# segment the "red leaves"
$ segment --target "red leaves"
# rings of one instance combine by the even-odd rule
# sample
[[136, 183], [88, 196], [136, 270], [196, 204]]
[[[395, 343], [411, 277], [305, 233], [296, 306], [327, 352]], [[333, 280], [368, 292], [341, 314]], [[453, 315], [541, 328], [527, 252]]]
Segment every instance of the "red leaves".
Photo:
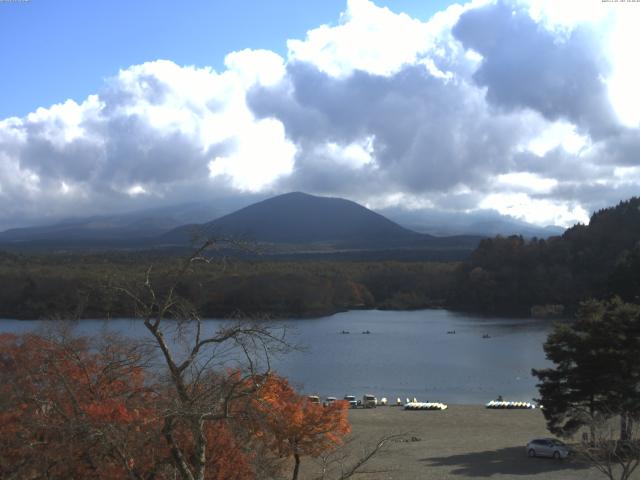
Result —
[[111, 400], [100, 402], [92, 402], [83, 406], [82, 409], [86, 416], [96, 422], [109, 424], [112, 423], [130, 423], [136, 419], [135, 413], [128, 410], [126, 406], [121, 403]]
[[[137, 444], [144, 447], [148, 440], [132, 436], [132, 423], [145, 424], [138, 412], [147, 407], [150, 399], [144, 387], [144, 381], [135, 365], [137, 360], [123, 344], [115, 362], [113, 355], [105, 357], [101, 351], [89, 348], [88, 342], [83, 339], [48, 340], [34, 335], [18, 336], [1, 335], [0, 340], [0, 357], [3, 368], [0, 374], [0, 477], [21, 471], [20, 478], [37, 477], [37, 472], [48, 472], [49, 478], [128, 478], [126, 462], [127, 451]], [[114, 442], [124, 443], [125, 447], [118, 449], [114, 447]]]
[[[86, 478], [117, 480], [154, 478], [158, 480], [174, 478], [173, 458], [163, 434], [164, 419], [176, 409], [175, 392], [166, 384], [154, 383], [147, 377], [134, 348], [125, 343], [99, 347], [84, 339], [63, 339], [51, 340], [32, 335], [20, 336], [1, 334], [0, 342], [0, 479], [13, 475], [25, 479], [48, 478], [53, 479]], [[206, 381], [226, 392], [232, 387], [238, 399], [227, 407], [232, 420], [219, 418], [205, 423], [207, 469], [205, 479], [210, 480], [248, 480], [256, 477], [257, 456], [267, 449], [281, 457], [315, 455], [335, 448], [349, 431], [346, 406], [341, 401], [327, 407], [312, 404], [293, 390], [285, 379], [272, 375], [263, 378], [245, 377], [238, 371], [212, 372]], [[185, 416], [176, 422], [174, 433], [188, 457], [194, 450], [193, 431]]]

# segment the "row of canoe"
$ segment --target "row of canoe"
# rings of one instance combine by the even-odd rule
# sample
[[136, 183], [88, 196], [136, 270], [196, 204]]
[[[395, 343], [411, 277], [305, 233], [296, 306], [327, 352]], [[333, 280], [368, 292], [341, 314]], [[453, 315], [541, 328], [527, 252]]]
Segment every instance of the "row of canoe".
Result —
[[445, 410], [449, 407], [446, 404], [437, 402], [409, 402], [404, 405], [404, 410]]
[[491, 409], [535, 409], [536, 405], [529, 402], [522, 402], [504, 401], [492, 400], [486, 404], [486, 408]]

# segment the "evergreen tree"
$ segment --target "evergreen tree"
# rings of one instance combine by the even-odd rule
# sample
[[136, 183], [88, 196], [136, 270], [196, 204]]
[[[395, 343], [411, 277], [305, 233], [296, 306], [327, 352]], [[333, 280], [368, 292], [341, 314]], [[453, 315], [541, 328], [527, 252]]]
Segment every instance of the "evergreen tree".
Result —
[[570, 436], [582, 427], [593, 424], [596, 417], [618, 415], [622, 421], [620, 435], [623, 440], [631, 427], [632, 421], [640, 415], [640, 325], [640, 306], [626, 303], [617, 298], [607, 303], [591, 301], [583, 303], [576, 321], [572, 325], [559, 324], [550, 335], [544, 346], [547, 358], [555, 364], [553, 368], [535, 370], [531, 373], [541, 381], [538, 385], [548, 427], [555, 435]]

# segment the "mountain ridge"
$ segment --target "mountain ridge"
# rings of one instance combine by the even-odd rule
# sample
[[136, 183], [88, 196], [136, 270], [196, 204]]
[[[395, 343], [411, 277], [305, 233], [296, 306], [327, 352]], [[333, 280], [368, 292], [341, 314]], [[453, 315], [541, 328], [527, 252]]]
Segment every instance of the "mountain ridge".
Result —
[[177, 221], [158, 212], [139, 214], [89, 217], [85, 219], [74, 219], [51, 226], [15, 229], [0, 233], [0, 245], [17, 247], [96, 248], [186, 248], [193, 245], [194, 233], [198, 233], [201, 237], [224, 236], [274, 247], [270, 253], [281, 254], [298, 253], [311, 254], [328, 252], [407, 249], [460, 250], [469, 253], [482, 237], [469, 235], [439, 237], [411, 230], [353, 201], [340, 198], [316, 196], [300, 192], [291, 192], [259, 201], [204, 223], [192, 223], [176, 226]]

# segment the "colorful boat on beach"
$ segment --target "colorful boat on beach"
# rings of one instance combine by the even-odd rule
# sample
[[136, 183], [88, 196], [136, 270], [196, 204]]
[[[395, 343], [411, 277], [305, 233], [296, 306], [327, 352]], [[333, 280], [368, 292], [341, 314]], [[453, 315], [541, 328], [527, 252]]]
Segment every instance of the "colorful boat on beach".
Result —
[[446, 404], [438, 402], [409, 402], [404, 405], [404, 410], [445, 410], [449, 407]]
[[534, 409], [536, 408], [535, 404], [529, 402], [509, 401], [496, 400], [492, 400], [485, 405], [487, 409]]

